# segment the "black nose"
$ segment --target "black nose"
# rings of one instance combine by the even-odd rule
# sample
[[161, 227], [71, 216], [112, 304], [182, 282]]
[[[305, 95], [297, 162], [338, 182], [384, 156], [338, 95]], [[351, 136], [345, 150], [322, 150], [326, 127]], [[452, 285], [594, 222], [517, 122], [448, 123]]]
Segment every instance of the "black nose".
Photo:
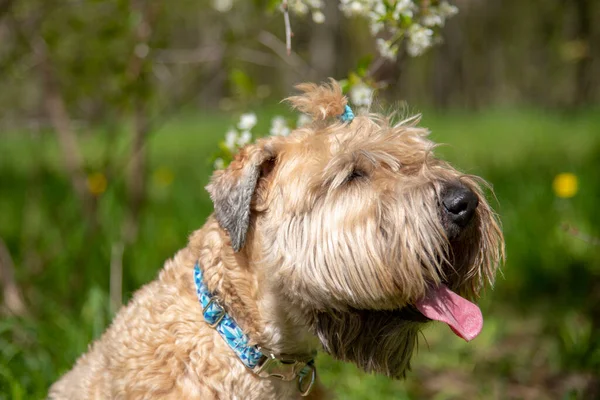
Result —
[[459, 227], [462, 228], [466, 227], [473, 217], [479, 201], [478, 196], [471, 190], [462, 184], [458, 183], [458, 184], [447, 185], [442, 195], [442, 202], [448, 219]]

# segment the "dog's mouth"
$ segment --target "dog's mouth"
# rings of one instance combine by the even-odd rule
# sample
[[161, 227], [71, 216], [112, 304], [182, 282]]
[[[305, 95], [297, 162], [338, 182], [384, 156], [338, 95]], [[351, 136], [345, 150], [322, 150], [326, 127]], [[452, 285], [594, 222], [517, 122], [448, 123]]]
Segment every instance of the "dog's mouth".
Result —
[[413, 305], [406, 306], [395, 312], [396, 316], [405, 320], [419, 322], [426, 322], [430, 320], [436, 320], [447, 324], [456, 335], [467, 341], [474, 339], [481, 332], [483, 325], [483, 319], [482, 314], [478, 306], [449, 289], [446, 285], [440, 284], [439, 286], [430, 288], [425, 296]]

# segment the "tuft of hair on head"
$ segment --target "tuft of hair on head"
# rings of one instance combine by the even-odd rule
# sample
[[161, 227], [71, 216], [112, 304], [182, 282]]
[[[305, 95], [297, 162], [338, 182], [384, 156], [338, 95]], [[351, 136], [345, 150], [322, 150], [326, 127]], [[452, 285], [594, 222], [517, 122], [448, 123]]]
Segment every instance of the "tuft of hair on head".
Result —
[[343, 114], [346, 106], [348, 102], [347, 98], [343, 95], [340, 85], [331, 77], [328, 83], [323, 83], [319, 85], [312, 83], [303, 83], [294, 87], [304, 93], [297, 96], [292, 96], [285, 99], [288, 102], [296, 109], [311, 116], [315, 120], [325, 120], [330, 117], [337, 117]]

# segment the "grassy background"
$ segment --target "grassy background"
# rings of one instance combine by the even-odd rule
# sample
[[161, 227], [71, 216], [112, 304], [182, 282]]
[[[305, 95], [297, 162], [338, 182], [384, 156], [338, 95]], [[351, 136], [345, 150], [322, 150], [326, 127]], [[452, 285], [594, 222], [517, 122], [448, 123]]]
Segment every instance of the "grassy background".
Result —
[[[321, 379], [343, 399], [478, 399], [550, 399], [593, 398], [598, 392], [600, 361], [600, 235], [600, 176], [600, 114], [593, 111], [562, 115], [535, 110], [511, 109], [469, 113], [426, 113], [422, 124], [432, 129], [434, 141], [451, 144], [438, 149], [438, 153], [468, 173], [478, 174], [492, 183], [498, 200], [491, 200], [501, 216], [507, 243], [507, 262], [493, 292], [488, 292], [482, 301], [485, 323], [483, 334], [471, 344], [463, 343], [444, 326], [429, 324], [406, 382], [361, 373], [351, 365], [339, 363], [322, 354], [317, 363]], [[18, 132], [5, 134], [0, 141], [0, 236], [6, 241], [17, 268], [16, 277], [26, 299], [29, 312], [25, 317], [4, 317], [0, 322], [0, 399], [43, 399], [50, 384], [69, 368], [92, 339], [100, 335], [112, 318], [108, 300], [110, 247], [118, 239], [123, 210], [124, 173], [126, 168], [129, 142], [125, 134], [108, 127], [83, 139], [88, 174], [106, 170], [107, 160], [117, 160], [122, 167], [107, 172], [108, 189], [98, 197], [101, 229], [91, 237], [81, 222], [80, 211], [61, 166], [56, 142], [51, 132], [34, 135]], [[202, 224], [213, 209], [204, 188], [212, 169], [208, 160], [232, 120], [230, 115], [185, 114], [161, 126], [149, 140], [150, 164], [149, 198], [143, 212], [138, 241], [125, 251], [123, 284], [126, 300], [141, 285], [155, 278], [165, 259], [185, 245], [187, 236]], [[551, 191], [553, 178], [562, 171], [576, 174], [580, 190], [572, 199], [560, 199]], [[256, 132], [267, 132], [268, 116], [285, 110], [276, 107], [261, 111]], [[579, 233], [565, 231], [564, 224], [577, 228]]]

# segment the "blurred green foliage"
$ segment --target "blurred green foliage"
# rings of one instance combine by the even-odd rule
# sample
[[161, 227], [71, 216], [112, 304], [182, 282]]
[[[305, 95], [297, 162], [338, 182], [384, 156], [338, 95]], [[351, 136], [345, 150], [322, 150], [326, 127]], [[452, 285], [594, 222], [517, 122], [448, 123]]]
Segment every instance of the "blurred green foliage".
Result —
[[[458, 112], [426, 113], [422, 124], [432, 129], [434, 141], [447, 144], [436, 151], [467, 173], [477, 174], [492, 182], [498, 202], [491, 200], [502, 219], [507, 245], [507, 262], [493, 292], [489, 291], [482, 300], [486, 323], [483, 334], [471, 344], [462, 343], [443, 326], [427, 327], [412, 372], [404, 383], [362, 373], [351, 365], [339, 363], [322, 354], [317, 363], [321, 379], [343, 399], [424, 398], [440, 399], [511, 398], [552, 399], [587, 398], [600, 370], [600, 213], [596, 212], [600, 191], [600, 114], [592, 111], [566, 115], [511, 109], [474, 113]], [[117, 240], [123, 211], [124, 174], [129, 155], [127, 137], [108, 142], [103, 135], [81, 136], [87, 176], [103, 172], [106, 160], [119, 167], [106, 177], [106, 189], [96, 196], [100, 226], [95, 232], [87, 228], [60, 162], [60, 155], [54, 136], [46, 131], [33, 135], [16, 132], [4, 134], [0, 148], [0, 233], [15, 260], [17, 281], [26, 299], [29, 313], [22, 317], [7, 317], [0, 322], [0, 399], [43, 398], [50, 384], [69, 368], [92, 340], [100, 335], [112, 318], [108, 297], [111, 246]], [[142, 211], [138, 239], [125, 249], [123, 285], [127, 298], [142, 285], [154, 278], [166, 258], [185, 245], [187, 236], [202, 225], [213, 208], [204, 189], [212, 168], [208, 160], [233, 118], [227, 114], [185, 114], [163, 125], [148, 139], [149, 169], [148, 199]], [[564, 171], [577, 175], [579, 191], [572, 199], [560, 199], [551, 191], [553, 178]], [[288, 112], [280, 105], [258, 111], [259, 123], [255, 132], [267, 132], [270, 115]]]

